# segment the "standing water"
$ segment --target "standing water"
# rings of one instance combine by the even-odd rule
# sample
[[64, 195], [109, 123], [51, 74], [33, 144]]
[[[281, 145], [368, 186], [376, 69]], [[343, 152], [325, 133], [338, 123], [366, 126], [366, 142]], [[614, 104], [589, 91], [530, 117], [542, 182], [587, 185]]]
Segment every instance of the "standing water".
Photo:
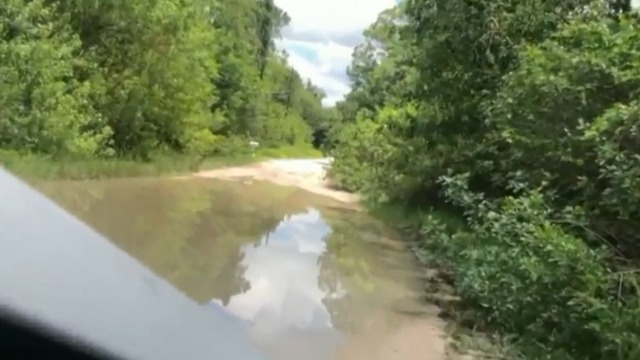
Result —
[[103, 181], [46, 183], [40, 187], [44, 192], [203, 306], [222, 306], [228, 313], [243, 322], [256, 342], [275, 360], [314, 359], [385, 359], [445, 359], [445, 345], [440, 336], [434, 308], [425, 302], [421, 269], [395, 233], [365, 214], [323, 197], [295, 188], [263, 183], [244, 184], [237, 182], [197, 179], [185, 180], [163, 179], [124, 179]]

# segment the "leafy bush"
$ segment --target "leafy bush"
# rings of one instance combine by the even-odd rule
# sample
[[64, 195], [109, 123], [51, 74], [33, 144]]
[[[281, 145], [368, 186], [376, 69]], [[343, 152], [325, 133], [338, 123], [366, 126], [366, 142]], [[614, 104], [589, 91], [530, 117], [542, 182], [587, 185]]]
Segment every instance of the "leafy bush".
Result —
[[[555, 359], [632, 359], [632, 354], [640, 354], [640, 304], [637, 299], [638, 292], [625, 303], [618, 292], [622, 285], [620, 276], [605, 266], [605, 250], [590, 248], [583, 240], [566, 232], [560, 224], [564, 221], [576, 222], [577, 209], [567, 209], [565, 219], [555, 218], [556, 214], [546, 203], [540, 192], [528, 192], [516, 197], [506, 197], [497, 201], [489, 201], [480, 194], [469, 192], [464, 175], [445, 179], [447, 198], [464, 209], [468, 229], [449, 232], [433, 217], [425, 218], [423, 224], [424, 246], [432, 258], [437, 258], [453, 271], [458, 292], [476, 311], [480, 321], [511, 334], [519, 334], [523, 347], [528, 347], [530, 357]], [[631, 278], [624, 282], [624, 287], [631, 284]]]

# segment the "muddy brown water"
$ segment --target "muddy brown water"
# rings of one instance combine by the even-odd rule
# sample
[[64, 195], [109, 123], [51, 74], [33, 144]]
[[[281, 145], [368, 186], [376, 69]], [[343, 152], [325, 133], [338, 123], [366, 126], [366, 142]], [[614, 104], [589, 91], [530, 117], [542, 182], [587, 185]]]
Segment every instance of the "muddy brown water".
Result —
[[125, 179], [121, 180], [46, 183], [37, 185], [41, 190], [203, 306], [220, 305], [245, 324], [255, 341], [275, 360], [444, 359], [445, 345], [436, 315], [437, 310], [425, 301], [422, 270], [397, 234], [362, 212], [332, 200], [294, 188], [258, 182], [246, 183], [205, 179], [180, 180], [164, 179]]

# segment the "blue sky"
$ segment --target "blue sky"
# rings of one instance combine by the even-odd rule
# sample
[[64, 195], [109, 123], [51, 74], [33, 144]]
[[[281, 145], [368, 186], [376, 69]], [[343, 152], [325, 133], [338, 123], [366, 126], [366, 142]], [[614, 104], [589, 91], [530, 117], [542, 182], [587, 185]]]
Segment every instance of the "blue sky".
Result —
[[275, 0], [276, 4], [291, 16], [291, 24], [282, 31], [282, 38], [277, 41], [278, 46], [289, 53], [289, 63], [300, 73], [303, 78], [309, 79], [327, 93], [325, 104], [329, 105], [342, 98], [349, 90], [348, 82], [345, 71], [351, 60], [351, 55], [354, 47], [362, 41], [362, 33], [369, 25], [375, 21], [379, 13], [395, 4], [397, 0]]

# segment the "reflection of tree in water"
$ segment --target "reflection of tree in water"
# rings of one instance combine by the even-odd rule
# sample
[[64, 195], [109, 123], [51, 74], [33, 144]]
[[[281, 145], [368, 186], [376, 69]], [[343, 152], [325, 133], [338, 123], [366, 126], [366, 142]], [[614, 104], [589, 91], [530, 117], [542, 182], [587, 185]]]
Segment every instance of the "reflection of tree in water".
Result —
[[[228, 305], [232, 296], [250, 291], [251, 285], [244, 277], [247, 267], [243, 262], [245, 253], [243, 248], [239, 248], [237, 252], [233, 253], [230, 257], [227, 258], [226, 263], [213, 279], [214, 283], [219, 284], [213, 292], [213, 297], [221, 300], [224, 306]], [[291, 215], [287, 214], [281, 219], [277, 219], [270, 217], [261, 221], [261, 225], [269, 226], [269, 230], [263, 232], [264, 246], [268, 246], [270, 237], [280, 223], [285, 220]], [[262, 246], [261, 237], [255, 237], [258, 239], [251, 243], [254, 248]]]
[[325, 251], [318, 260], [320, 268], [320, 272], [318, 280], [318, 286], [325, 294], [322, 302], [331, 316], [332, 324], [337, 328], [344, 331], [353, 330], [352, 315], [350, 312], [352, 309], [351, 303], [352, 293], [344, 291], [343, 286], [340, 280], [340, 274], [333, 254]]
[[310, 199], [300, 195], [295, 189], [260, 185], [246, 186], [239, 184], [201, 180], [186, 181], [142, 179], [127, 179], [90, 182], [61, 182], [47, 185], [45, 193], [52, 195], [58, 202], [112, 240], [124, 250], [144, 263], [160, 276], [166, 279], [195, 300], [201, 302], [208, 301], [215, 297], [227, 302], [232, 295], [249, 290], [249, 285], [243, 277], [244, 273], [242, 245], [258, 244], [263, 235], [274, 229], [286, 215], [304, 210]]
[[412, 285], [414, 280], [409, 280], [409, 276], [415, 276], [412, 266], [413, 255], [403, 250], [396, 241], [398, 234], [364, 213], [353, 212], [343, 209], [327, 208], [322, 214], [334, 230], [327, 239], [327, 250], [319, 260], [320, 270], [319, 285], [327, 294], [323, 302], [331, 315], [333, 324], [339, 329], [348, 333], [358, 332], [367, 328], [376, 328], [382, 323], [386, 323], [395, 318], [384, 315], [391, 311], [396, 311], [405, 306], [419, 306], [411, 302], [415, 294], [406, 285]]
[[[224, 223], [213, 221], [203, 221], [202, 226], [215, 226], [233, 229], [233, 233], [239, 233], [246, 237], [241, 244], [250, 244], [254, 247], [268, 246], [270, 237], [281, 222], [286, 221], [294, 214], [302, 212], [310, 202], [308, 198], [299, 195], [299, 189], [282, 187], [266, 184], [260, 184], [266, 188], [258, 189], [257, 196], [251, 197], [251, 201], [238, 204], [238, 199], [230, 198], [225, 209]], [[227, 306], [232, 296], [248, 291], [252, 285], [243, 277], [248, 267], [243, 263], [244, 249], [239, 247], [236, 251], [226, 256], [224, 260], [220, 258], [225, 264], [212, 280], [217, 286], [213, 293], [213, 297], [221, 300], [223, 305]], [[225, 238], [225, 243], [230, 241], [228, 234]], [[242, 206], [233, 206], [235, 203]]]
[[322, 254], [318, 260], [320, 268], [320, 275], [318, 280], [319, 286], [326, 294], [322, 301], [331, 315], [334, 326], [343, 331], [355, 331], [367, 316], [367, 308], [355, 302], [375, 290], [371, 277], [371, 264], [362, 246], [365, 244], [357, 240], [370, 229], [365, 229], [366, 223], [355, 226], [350, 219], [353, 214], [339, 216], [334, 212], [324, 211], [325, 220], [331, 225], [333, 230], [326, 239], [327, 251]]
[[224, 306], [227, 306], [231, 297], [237, 294], [244, 293], [250, 289], [250, 283], [243, 277], [247, 267], [241, 263], [244, 257], [244, 253], [239, 248], [238, 251], [229, 257], [226, 263], [213, 278], [212, 281], [217, 285], [210, 294], [212, 298], [216, 298], [221, 300]]
[[[279, 195], [287, 195], [283, 191], [270, 197], [257, 199], [252, 197], [247, 199], [247, 193], [238, 193], [244, 188], [239, 188], [233, 184], [216, 184], [205, 193], [210, 205], [207, 211], [201, 212], [191, 227], [191, 234], [185, 241], [188, 263], [182, 268], [193, 268], [188, 289], [189, 295], [200, 302], [209, 301], [213, 298], [218, 298], [226, 305], [232, 296], [249, 290], [250, 285], [244, 278], [246, 267], [243, 263], [244, 254], [243, 247], [248, 244], [258, 244], [263, 234], [275, 228], [283, 216], [283, 205], [274, 206], [274, 200], [282, 199]], [[177, 283], [187, 286], [187, 279], [181, 279]]]
[[[117, 180], [113, 181], [79, 183], [67, 182], [52, 186], [46, 191], [74, 213], [111, 239], [127, 252], [142, 261], [161, 277], [165, 278], [198, 302], [206, 302], [216, 297], [226, 304], [232, 296], [249, 290], [250, 285], [244, 277], [245, 270], [243, 246], [250, 244], [260, 247], [262, 236], [268, 244], [268, 236], [282, 221], [286, 221], [291, 215], [305, 211], [307, 206], [317, 203], [318, 199], [299, 190], [262, 184], [247, 186], [238, 184], [203, 181], [137, 180]], [[336, 326], [345, 330], [358, 324], [366, 317], [366, 308], [354, 302], [374, 290], [371, 280], [371, 264], [362, 248], [363, 243], [355, 240], [371, 231], [372, 222], [360, 221], [356, 213], [345, 213], [335, 210], [321, 210], [326, 220], [333, 230], [326, 240], [328, 250], [319, 257], [320, 275], [317, 285], [328, 294], [323, 301], [330, 313]]]

